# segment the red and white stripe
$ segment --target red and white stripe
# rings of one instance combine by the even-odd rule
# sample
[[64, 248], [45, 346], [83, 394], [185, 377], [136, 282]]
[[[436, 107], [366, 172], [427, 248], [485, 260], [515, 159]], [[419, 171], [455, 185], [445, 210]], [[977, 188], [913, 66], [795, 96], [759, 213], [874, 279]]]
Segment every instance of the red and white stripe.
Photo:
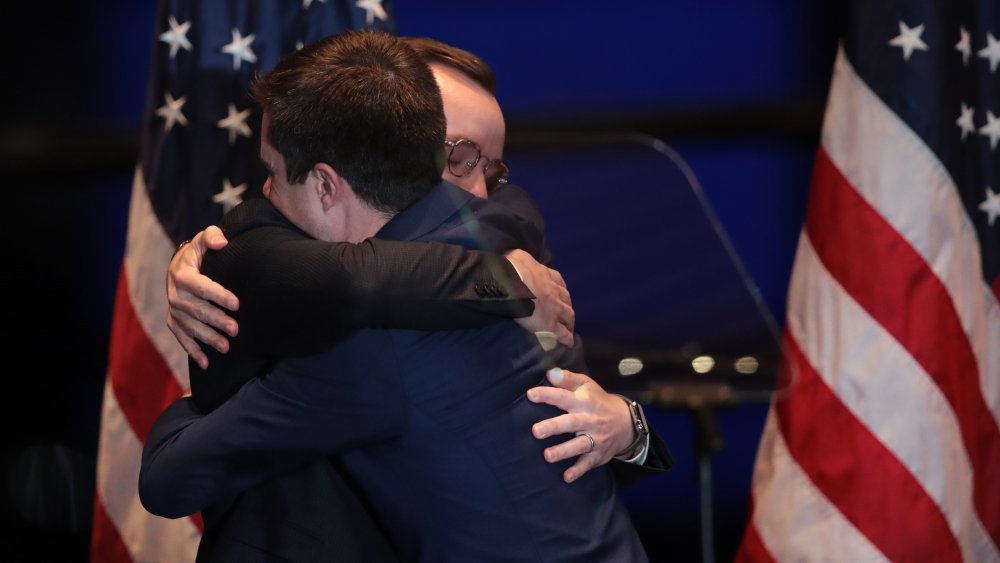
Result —
[[1000, 308], [996, 294], [982, 278], [979, 243], [950, 175], [926, 144], [878, 98], [855, 72], [841, 49], [837, 56], [804, 228], [799, 243], [789, 294], [782, 390], [776, 393], [758, 451], [752, 486], [752, 512], [738, 561], [1000, 561]]
[[170, 520], [148, 514], [139, 502], [137, 485], [143, 443], [153, 422], [165, 406], [181, 395], [188, 387], [186, 355], [165, 325], [167, 303], [164, 287], [166, 271], [174, 246], [153, 212], [141, 172], [137, 166], [131, 199], [126, 247], [116, 298], [102, 415], [97, 464], [97, 477], [91, 560], [97, 562], [164, 561], [194, 561], [202, 529], [199, 517]]

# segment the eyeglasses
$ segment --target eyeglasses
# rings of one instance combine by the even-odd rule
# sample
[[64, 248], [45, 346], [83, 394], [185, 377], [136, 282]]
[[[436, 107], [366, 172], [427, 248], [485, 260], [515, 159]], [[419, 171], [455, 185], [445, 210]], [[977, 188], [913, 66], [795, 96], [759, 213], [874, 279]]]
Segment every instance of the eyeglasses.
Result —
[[[465, 177], [475, 169], [482, 157], [481, 151], [477, 144], [467, 139], [461, 138], [453, 141], [445, 140], [445, 144], [449, 147], [447, 162], [448, 169], [455, 177]], [[483, 171], [485, 178], [487, 191], [490, 192], [509, 182], [509, 168], [500, 160], [486, 160]]]

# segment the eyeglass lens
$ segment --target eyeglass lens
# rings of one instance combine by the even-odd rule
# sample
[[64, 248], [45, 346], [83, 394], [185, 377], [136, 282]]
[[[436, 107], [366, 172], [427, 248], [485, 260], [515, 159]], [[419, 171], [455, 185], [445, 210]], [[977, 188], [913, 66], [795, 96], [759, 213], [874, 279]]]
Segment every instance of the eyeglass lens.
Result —
[[[481, 159], [481, 154], [478, 148], [473, 142], [466, 139], [460, 139], [450, 144], [451, 148], [449, 152], [448, 165], [449, 171], [457, 177], [464, 177], [474, 169]], [[488, 190], [492, 190], [505, 183], [510, 171], [503, 162], [498, 160], [487, 161], [484, 167], [485, 180]]]

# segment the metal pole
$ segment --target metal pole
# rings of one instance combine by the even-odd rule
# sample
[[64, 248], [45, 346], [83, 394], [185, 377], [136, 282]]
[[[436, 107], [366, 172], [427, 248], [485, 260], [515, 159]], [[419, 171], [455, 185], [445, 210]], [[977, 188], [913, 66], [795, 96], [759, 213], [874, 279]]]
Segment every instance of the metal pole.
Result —
[[715, 563], [714, 548], [714, 521], [713, 516], [711, 455], [724, 447], [724, 440], [718, 428], [711, 407], [701, 404], [693, 404], [691, 410], [693, 417], [695, 436], [694, 444], [698, 461], [698, 476], [700, 488], [701, 530], [702, 543], [701, 547], [703, 563]]
[[714, 548], [714, 538], [712, 504], [712, 473], [710, 453], [703, 450], [699, 458], [699, 472], [701, 519], [701, 550], [703, 563], [715, 563]]

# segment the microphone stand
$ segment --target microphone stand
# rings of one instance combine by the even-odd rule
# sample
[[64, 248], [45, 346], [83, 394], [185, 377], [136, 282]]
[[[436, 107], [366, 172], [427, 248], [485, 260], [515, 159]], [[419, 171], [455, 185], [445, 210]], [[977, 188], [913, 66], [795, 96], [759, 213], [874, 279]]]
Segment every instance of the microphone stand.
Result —
[[703, 563], [715, 563], [712, 470], [712, 455], [722, 450], [726, 444], [715, 418], [714, 408], [733, 406], [736, 402], [736, 394], [731, 387], [725, 384], [709, 383], [702, 385], [665, 385], [651, 391], [652, 401], [665, 408], [683, 408], [687, 410], [692, 421], [694, 434], [693, 447], [696, 460], [700, 495], [701, 550]]

